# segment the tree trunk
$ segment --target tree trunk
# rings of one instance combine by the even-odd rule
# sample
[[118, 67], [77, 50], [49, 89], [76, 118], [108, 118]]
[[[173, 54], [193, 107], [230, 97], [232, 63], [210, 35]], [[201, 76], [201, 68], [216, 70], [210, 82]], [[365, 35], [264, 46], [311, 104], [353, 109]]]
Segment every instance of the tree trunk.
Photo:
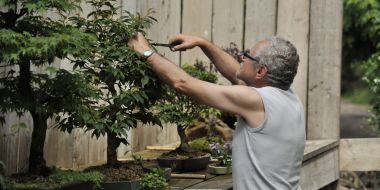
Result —
[[187, 138], [185, 132], [185, 128], [183, 126], [179, 125], [177, 127], [177, 131], [180, 138], [180, 146], [179, 146], [182, 151], [186, 151], [188, 148]]
[[120, 144], [120, 140], [117, 138], [116, 134], [112, 132], [108, 132], [107, 135], [107, 165], [111, 165], [112, 166], [120, 163], [119, 162], [117, 159], [117, 149]]
[[36, 102], [32, 88], [31, 81], [30, 61], [21, 61], [19, 64], [20, 70], [20, 74], [18, 84], [18, 91], [22, 98], [22, 102], [26, 105], [25, 109], [31, 113], [33, 120], [33, 129], [31, 143], [29, 161], [29, 172], [37, 174], [44, 175], [43, 172], [46, 171], [46, 162], [43, 156], [43, 151], [46, 133], [47, 127], [47, 117], [36, 112], [36, 106], [37, 102]]
[[37, 174], [45, 175], [41, 172], [46, 169], [46, 162], [43, 156], [43, 151], [46, 133], [47, 127], [47, 117], [44, 117], [35, 113], [31, 113], [31, 114], [33, 118], [33, 128], [31, 144], [29, 160], [29, 172]]

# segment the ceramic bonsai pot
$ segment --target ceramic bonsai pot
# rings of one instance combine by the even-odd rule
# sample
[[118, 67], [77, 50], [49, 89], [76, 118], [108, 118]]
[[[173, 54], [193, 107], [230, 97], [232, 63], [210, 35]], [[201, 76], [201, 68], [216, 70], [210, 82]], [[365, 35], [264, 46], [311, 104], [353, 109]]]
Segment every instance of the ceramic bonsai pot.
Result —
[[232, 172], [232, 166], [218, 166], [214, 164], [210, 164], [209, 166], [208, 164], [208, 172], [212, 174], [222, 175], [223, 174], [231, 174]]

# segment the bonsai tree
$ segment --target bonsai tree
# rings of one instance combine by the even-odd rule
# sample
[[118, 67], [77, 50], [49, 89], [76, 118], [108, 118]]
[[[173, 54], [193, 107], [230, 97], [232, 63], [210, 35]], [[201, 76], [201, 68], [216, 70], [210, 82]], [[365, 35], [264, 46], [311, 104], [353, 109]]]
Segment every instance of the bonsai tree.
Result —
[[[75, 68], [79, 67], [84, 74], [84, 80], [93, 85], [98, 87], [96, 92], [99, 96], [99, 103], [90, 105], [92, 112], [87, 115], [77, 115], [74, 113], [69, 117], [78, 119], [72, 120], [66, 118], [62, 119], [59, 126], [63, 130], [70, 130], [75, 127], [81, 126], [85, 126], [87, 130], [92, 130], [93, 135], [97, 137], [107, 134], [107, 165], [113, 165], [118, 163], [116, 150], [120, 143], [128, 144], [126, 139], [127, 135], [127, 130], [137, 127], [139, 123], [161, 124], [157, 115], [150, 110], [151, 105], [156, 101], [162, 91], [160, 82], [148, 65], [142, 61], [136, 52], [127, 46], [128, 39], [134, 35], [138, 31], [142, 32], [153, 23], [154, 18], [148, 16], [151, 12], [146, 16], [134, 15], [124, 11], [124, 16], [118, 16], [119, 8], [114, 6], [112, 0], [92, 0], [87, 2], [92, 5], [92, 11], [84, 18], [76, 16], [70, 18], [77, 28], [86, 33], [95, 34], [96, 40], [91, 45], [91, 47], [83, 51], [81, 55], [71, 60]], [[81, 117], [85, 117], [80, 124], [75, 122]]]
[[[204, 117], [210, 111], [210, 107], [204, 104], [198, 102], [185, 95], [182, 94], [166, 86], [167, 90], [167, 94], [161, 99], [157, 105], [157, 107], [160, 112], [161, 117], [162, 121], [176, 124], [179, 137], [180, 137], [180, 144], [179, 149], [183, 151], [187, 151], [189, 146], [188, 143], [188, 139], [185, 132], [188, 128], [196, 124], [198, 119], [203, 117], [200, 121], [205, 121]], [[194, 66], [190, 65], [184, 65], [182, 68], [189, 74], [201, 80], [216, 83], [217, 79], [216, 74], [207, 71], [205, 67], [202, 62], [197, 62]]]
[[[38, 1], [32, 0], [1, 0], [0, 5], [2, 8], [0, 12], [0, 67], [4, 74], [0, 78], [0, 107], [1, 111], [0, 120], [1, 125], [5, 122], [4, 115], [8, 112], [16, 112], [20, 117], [25, 112], [29, 112], [33, 119], [33, 129], [30, 149], [29, 166], [29, 172], [39, 173], [45, 166], [45, 161], [43, 157], [43, 149], [47, 125], [47, 119], [59, 113], [67, 114], [74, 113], [84, 116], [89, 109], [86, 105], [92, 103], [91, 98], [97, 96], [93, 88], [83, 81], [80, 73], [66, 71], [62, 69], [54, 68], [52, 63], [57, 58], [64, 58], [69, 55], [74, 56], [81, 54], [81, 52], [89, 48], [89, 42], [94, 41], [93, 36], [82, 32], [65, 21], [66, 15], [71, 11], [78, 10], [80, 1], [76, 0], [42, 0]], [[59, 18], [54, 20], [41, 15], [49, 10], [54, 10]], [[46, 68], [46, 70], [41, 72], [35, 72], [35, 67]]]

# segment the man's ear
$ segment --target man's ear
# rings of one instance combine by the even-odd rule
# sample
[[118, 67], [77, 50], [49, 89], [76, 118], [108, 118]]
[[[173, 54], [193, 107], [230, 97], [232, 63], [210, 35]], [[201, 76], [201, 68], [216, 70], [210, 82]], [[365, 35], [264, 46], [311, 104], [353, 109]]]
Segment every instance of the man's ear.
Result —
[[259, 79], [263, 78], [267, 75], [268, 71], [267, 67], [266, 67], [262, 65], [260, 65], [258, 70], [257, 71], [256, 78], [260, 78]]

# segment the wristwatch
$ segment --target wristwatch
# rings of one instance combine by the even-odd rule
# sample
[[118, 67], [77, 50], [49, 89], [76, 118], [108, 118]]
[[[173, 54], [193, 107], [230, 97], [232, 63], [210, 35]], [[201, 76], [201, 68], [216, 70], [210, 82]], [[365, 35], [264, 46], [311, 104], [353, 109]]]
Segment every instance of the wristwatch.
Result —
[[155, 51], [149, 50], [145, 50], [142, 55], [143, 55], [144, 60], [148, 59], [154, 52]]

